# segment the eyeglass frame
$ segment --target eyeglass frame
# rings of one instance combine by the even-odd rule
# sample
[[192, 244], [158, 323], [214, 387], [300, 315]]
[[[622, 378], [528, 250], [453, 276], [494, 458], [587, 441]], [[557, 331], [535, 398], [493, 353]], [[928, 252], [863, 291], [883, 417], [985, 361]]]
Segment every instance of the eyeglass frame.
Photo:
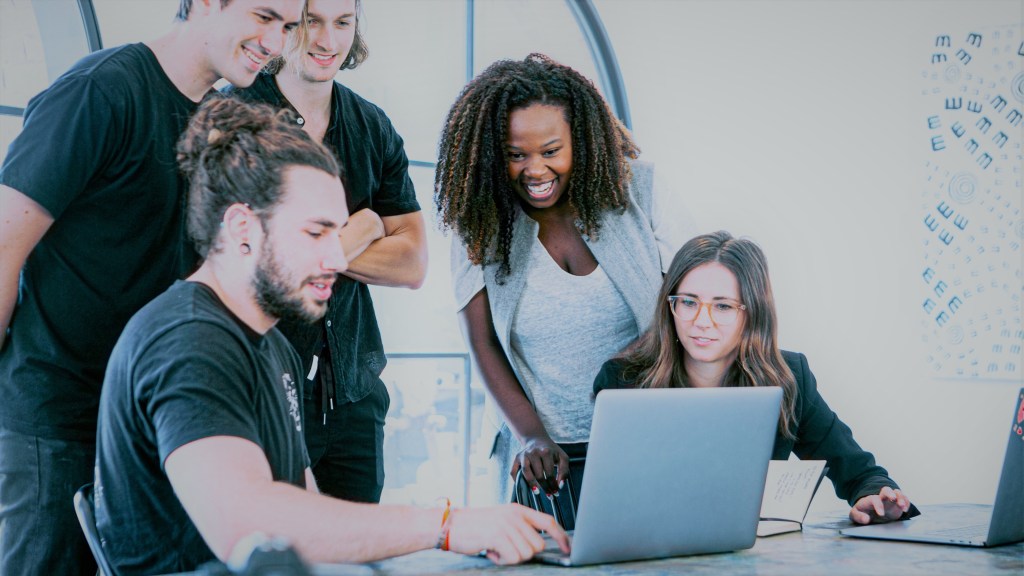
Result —
[[[698, 298], [682, 294], [674, 294], [667, 297], [670, 313], [675, 318], [688, 322], [695, 322], [706, 305], [709, 318], [715, 326], [721, 325], [726, 326], [735, 323], [735, 318], [732, 322], [722, 323], [715, 320], [712, 304], [721, 303], [721, 300], [708, 302], [705, 302]], [[675, 310], [675, 301], [682, 298], [694, 300], [699, 304], [693, 317], [688, 319], [678, 316]], [[737, 311], [737, 320], [739, 311], [745, 311], [748, 309], [746, 305], [739, 303], [734, 304]], [[726, 303], [731, 304], [736, 301], [727, 301]]]

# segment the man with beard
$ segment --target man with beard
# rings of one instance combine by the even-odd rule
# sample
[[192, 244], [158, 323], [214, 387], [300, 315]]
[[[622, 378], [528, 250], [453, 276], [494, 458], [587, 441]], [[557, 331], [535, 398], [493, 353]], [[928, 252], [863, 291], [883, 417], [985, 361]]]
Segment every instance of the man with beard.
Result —
[[179, 144], [179, 162], [189, 181], [188, 228], [204, 264], [144, 307], [131, 319], [111, 354], [100, 403], [95, 491], [97, 527], [106, 553], [118, 574], [151, 574], [191, 570], [214, 557], [225, 559], [241, 539], [255, 532], [287, 538], [306, 560], [316, 562], [363, 562], [434, 547], [472, 554], [485, 550], [493, 561], [504, 564], [525, 561], [545, 545], [538, 531], [545, 530], [568, 549], [567, 537], [551, 517], [514, 504], [487, 509], [418, 508], [354, 503], [318, 495], [303, 442], [300, 404], [301, 362], [275, 324], [282, 318], [316, 321], [324, 314], [336, 275], [348, 269], [340, 232], [348, 219], [338, 165], [329, 150], [309, 139], [300, 126], [264, 105], [248, 105], [232, 99], [212, 99], [200, 107]]

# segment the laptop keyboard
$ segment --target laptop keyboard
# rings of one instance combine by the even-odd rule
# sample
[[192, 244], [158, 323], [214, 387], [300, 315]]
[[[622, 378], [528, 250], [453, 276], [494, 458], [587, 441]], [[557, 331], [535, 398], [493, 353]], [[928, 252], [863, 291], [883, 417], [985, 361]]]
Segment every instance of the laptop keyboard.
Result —
[[[544, 552], [555, 552], [565, 556], [569, 555], [562, 553], [560, 548], [558, 544], [552, 537], [545, 533], [542, 535], [545, 541], [545, 545]], [[571, 538], [573, 534], [572, 530], [566, 532]]]
[[969, 540], [982, 540], [987, 536], [988, 524], [980, 524], [975, 525], [936, 530], [930, 530], [927, 534], [947, 538]]

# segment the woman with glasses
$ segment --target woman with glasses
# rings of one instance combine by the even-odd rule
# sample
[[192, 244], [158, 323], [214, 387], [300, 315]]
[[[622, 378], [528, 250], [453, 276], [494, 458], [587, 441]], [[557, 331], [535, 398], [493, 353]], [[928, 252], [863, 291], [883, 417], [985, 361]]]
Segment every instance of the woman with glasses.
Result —
[[538, 53], [519, 61], [505, 60], [492, 64], [464, 88], [448, 114], [441, 137], [434, 193], [441, 223], [457, 234], [452, 243], [453, 287], [466, 338], [490, 395], [485, 412], [485, 430], [494, 429], [491, 455], [498, 463], [499, 494], [506, 499], [509, 479], [520, 469], [533, 490], [551, 492], [568, 474], [569, 455], [584, 451], [592, 416], [591, 384], [603, 361], [633, 341], [650, 321], [663, 267], [656, 234], [661, 235], [653, 205], [652, 165], [633, 160], [640, 154], [627, 129], [615, 117], [593, 84], [579, 73]]
[[851, 431], [820, 397], [805, 355], [778, 349], [775, 306], [765, 256], [757, 244], [722, 231], [691, 238], [673, 258], [658, 295], [654, 319], [644, 334], [622, 354], [605, 363], [594, 382], [594, 394], [608, 388], [652, 388], [778, 386], [785, 392], [772, 457], [784, 461], [793, 452], [800, 458], [826, 460], [837, 495], [851, 503], [850, 520], [860, 524], [889, 521], [917, 515], [916, 509], [870, 453], [863, 450], [854, 440]]

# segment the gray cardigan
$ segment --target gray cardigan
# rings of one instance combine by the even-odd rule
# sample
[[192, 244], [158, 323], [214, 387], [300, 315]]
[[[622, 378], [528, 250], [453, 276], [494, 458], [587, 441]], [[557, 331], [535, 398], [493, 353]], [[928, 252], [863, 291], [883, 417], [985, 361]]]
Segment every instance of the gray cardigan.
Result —
[[[629, 188], [631, 202], [623, 214], [613, 210], [605, 213], [597, 240], [584, 236], [585, 242], [615, 287], [623, 296], [636, 322], [638, 334], [647, 328], [654, 310], [655, 298], [661, 286], [663, 267], [670, 260], [662, 258], [652, 216], [654, 208], [653, 164], [636, 161], [632, 163], [632, 178]], [[510, 256], [510, 272], [500, 285], [496, 278], [499, 266], [495, 263], [479, 266], [469, 262], [464, 243], [453, 239], [451, 246], [452, 277], [457, 309], [461, 311], [481, 289], [486, 289], [496, 334], [517, 378], [521, 380], [520, 368], [511, 358], [511, 326], [524, 285], [532, 241], [537, 235], [540, 226], [519, 209], [513, 228]], [[493, 402], [489, 401], [484, 419], [499, 436], [507, 436], [513, 444], [518, 444], [508, 430]], [[518, 451], [515, 446], [509, 446], [510, 454], [500, 454], [506, 451], [496, 444], [492, 449], [492, 455], [509, 461]], [[529, 391], [524, 391], [533, 402]]]

